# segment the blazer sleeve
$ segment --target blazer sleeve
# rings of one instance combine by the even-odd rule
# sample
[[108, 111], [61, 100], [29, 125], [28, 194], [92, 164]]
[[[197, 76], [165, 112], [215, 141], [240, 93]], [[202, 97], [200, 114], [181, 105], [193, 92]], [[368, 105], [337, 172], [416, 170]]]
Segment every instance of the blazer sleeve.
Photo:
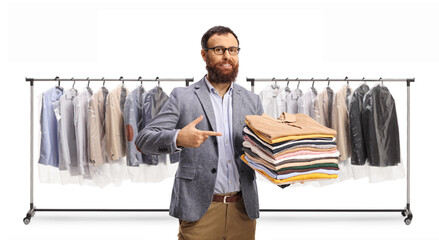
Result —
[[152, 155], [172, 153], [178, 152], [173, 142], [174, 137], [177, 132], [176, 127], [179, 120], [180, 115], [180, 111], [181, 111], [177, 95], [177, 88], [171, 92], [170, 97], [161, 110], [158, 115], [152, 118], [151, 122], [142, 129], [137, 136], [135, 142], [137, 148], [141, 153]]

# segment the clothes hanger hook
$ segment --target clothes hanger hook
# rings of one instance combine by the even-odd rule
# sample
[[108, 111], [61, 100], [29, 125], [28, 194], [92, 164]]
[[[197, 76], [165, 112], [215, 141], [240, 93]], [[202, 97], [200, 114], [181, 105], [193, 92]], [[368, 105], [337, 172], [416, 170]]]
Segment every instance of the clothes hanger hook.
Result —
[[56, 81], [57, 79], [58, 81], [58, 86], [59, 88], [60, 86], [60, 80], [58, 80], [60, 78], [57, 76], [56, 76], [54, 80]]
[[[74, 88], [76, 81], [75, 80], [72, 87], [74, 90]], [[73, 78], [72, 76], [71, 81], [75, 79]]]
[[383, 85], [383, 81], [381, 77], [380, 76], [379, 81], [381, 81], [382, 87]]
[[105, 85], [105, 81], [103, 76], [101, 80], [103, 81], [103, 88]]
[[312, 84], [312, 88], [314, 88], [314, 82], [315, 84], [314, 78], [311, 78], [312, 82], [313, 80]]
[[143, 81], [141, 80], [142, 78], [140, 75], [138, 79], [141, 83], [141, 86], [143, 86]]
[[155, 80], [158, 82], [158, 86], [160, 86], [160, 81], [158, 75]]
[[297, 81], [298, 81], [297, 89], [299, 89], [300, 81], [299, 82], [297, 77], [296, 80]]
[[349, 86], [349, 81], [347, 75], [345, 78], [345, 81], [347, 81], [347, 85]]
[[123, 87], [124, 86], [124, 82], [123, 77], [122, 75], [119, 80], [123, 81], [122, 82]]
[[329, 76], [326, 80], [328, 81], [328, 83], [327, 87], [329, 87], [330, 83]]
[[88, 87], [89, 88], [90, 81], [88, 76], [86, 80], [88, 80], [87, 88]]

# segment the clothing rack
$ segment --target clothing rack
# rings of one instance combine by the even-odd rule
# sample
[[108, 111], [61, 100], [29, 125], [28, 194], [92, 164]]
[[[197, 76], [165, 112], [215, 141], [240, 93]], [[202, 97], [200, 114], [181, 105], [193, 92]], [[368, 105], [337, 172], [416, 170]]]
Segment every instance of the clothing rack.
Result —
[[[63, 209], [45, 209], [35, 208], [33, 197], [34, 193], [33, 148], [33, 133], [34, 111], [33, 107], [34, 91], [33, 87], [35, 82], [46, 81], [58, 82], [58, 86], [62, 80], [63, 82], [86, 81], [102, 81], [105, 85], [105, 81], [119, 81], [123, 83], [125, 81], [136, 81], [140, 82], [145, 81], [157, 81], [159, 85], [159, 81], [185, 81], [187, 86], [189, 86], [189, 82], [193, 82], [193, 78], [173, 79], [161, 79], [157, 77], [154, 79], [143, 79], [140, 77], [137, 79], [125, 79], [121, 77], [118, 79], [107, 79], [103, 78], [99, 79], [77, 79], [71, 78], [71, 79], [55, 77], [54, 79], [41, 79], [27, 78], [26, 76], [26, 82], [30, 82], [30, 101], [31, 106], [30, 111], [30, 134], [31, 138], [30, 143], [30, 209], [23, 220], [26, 225], [29, 224], [31, 219], [37, 211], [44, 212], [166, 212], [170, 209]], [[408, 136], [407, 141], [407, 206], [403, 209], [260, 209], [261, 212], [401, 212], [402, 215], [406, 217], [404, 221], [408, 226], [410, 224], [413, 216], [410, 207], [410, 82], [414, 82], [415, 78], [407, 79], [346, 79], [312, 79], [274, 79], [263, 79], [247, 78], [247, 81], [251, 81], [251, 89], [254, 93], [254, 82], [271, 81], [287, 81], [289, 85], [289, 81], [309, 81], [329, 81], [343, 81], [351, 82], [360, 81], [366, 81], [387, 82], [391, 81], [402, 82], [407, 82], [407, 132]]]
[[296, 82], [300, 85], [300, 82], [313, 82], [313, 87], [315, 82], [328, 82], [328, 87], [331, 82], [348, 82], [346, 83], [353, 82], [406, 82], [407, 86], [407, 155], [407, 171], [406, 169], [407, 177], [406, 187], [407, 191], [407, 201], [405, 209], [262, 209], [259, 211], [282, 212], [401, 212], [402, 216], [406, 217], [404, 220], [405, 224], [408, 225], [412, 222], [413, 215], [410, 208], [410, 83], [415, 82], [415, 78], [405, 78], [407, 79], [400, 78], [390, 79], [392, 78], [364, 79], [366, 78], [358, 79], [348, 79], [348, 76], [343, 79], [332, 79], [328, 78], [324, 79], [298, 79], [300, 78], [293, 79], [285, 78], [287, 79], [265, 78], [247, 78], [247, 82], [251, 82], [251, 91], [254, 92], [254, 82], [275, 82], [276, 85], [278, 81], [279, 82], [287, 82], [287, 87], [290, 82]]
[[156, 81], [160, 86], [160, 81], [165, 81], [178, 82], [185, 81], [187, 86], [189, 86], [189, 82], [193, 82], [193, 78], [170, 78], [162, 79], [158, 77], [154, 79], [143, 79], [140, 77], [137, 79], [124, 79], [122, 76], [118, 79], [108, 79], [104, 78], [98, 79], [92, 79], [88, 78], [84, 79], [80, 79], [70, 78], [71, 79], [55, 77], [54, 79], [45, 79], [27, 78], [26, 76], [26, 82], [30, 82], [30, 149], [30, 209], [27, 213], [23, 221], [26, 225], [30, 223], [31, 218], [34, 216], [36, 211], [45, 212], [161, 212], [170, 211], [167, 209], [44, 209], [36, 208], [33, 198], [34, 194], [34, 172], [33, 157], [34, 151], [33, 147], [34, 131], [33, 127], [34, 117], [34, 82], [41, 82], [45, 81], [50, 82], [58, 82], [58, 87], [61, 81], [64, 82], [87, 81], [89, 82], [94, 81], [99, 81], [105, 83], [105, 81], [119, 81], [123, 83], [126, 81], [134, 81], [142, 83], [144, 81]]

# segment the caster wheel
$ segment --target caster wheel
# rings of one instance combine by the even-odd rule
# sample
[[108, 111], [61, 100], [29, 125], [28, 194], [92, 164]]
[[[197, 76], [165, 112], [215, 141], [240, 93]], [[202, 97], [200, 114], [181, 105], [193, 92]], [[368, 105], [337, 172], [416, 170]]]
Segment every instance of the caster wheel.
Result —
[[404, 221], [406, 225], [410, 225], [411, 223], [411, 218], [406, 218]]
[[30, 219], [26, 217], [26, 218], [23, 219], [24, 224], [27, 225], [30, 223]]

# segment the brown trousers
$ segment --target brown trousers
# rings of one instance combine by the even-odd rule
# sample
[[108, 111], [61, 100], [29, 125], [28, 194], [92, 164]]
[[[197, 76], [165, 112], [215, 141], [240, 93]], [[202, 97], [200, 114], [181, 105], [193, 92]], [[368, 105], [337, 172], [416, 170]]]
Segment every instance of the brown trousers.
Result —
[[[199, 220], [195, 222], [191, 222], [180, 220], [178, 239], [181, 240], [255, 240], [256, 221], [249, 218], [246, 212], [242, 198], [240, 200], [233, 203], [212, 202], [204, 216]], [[224, 194], [222, 195], [234, 195], [232, 194]]]

